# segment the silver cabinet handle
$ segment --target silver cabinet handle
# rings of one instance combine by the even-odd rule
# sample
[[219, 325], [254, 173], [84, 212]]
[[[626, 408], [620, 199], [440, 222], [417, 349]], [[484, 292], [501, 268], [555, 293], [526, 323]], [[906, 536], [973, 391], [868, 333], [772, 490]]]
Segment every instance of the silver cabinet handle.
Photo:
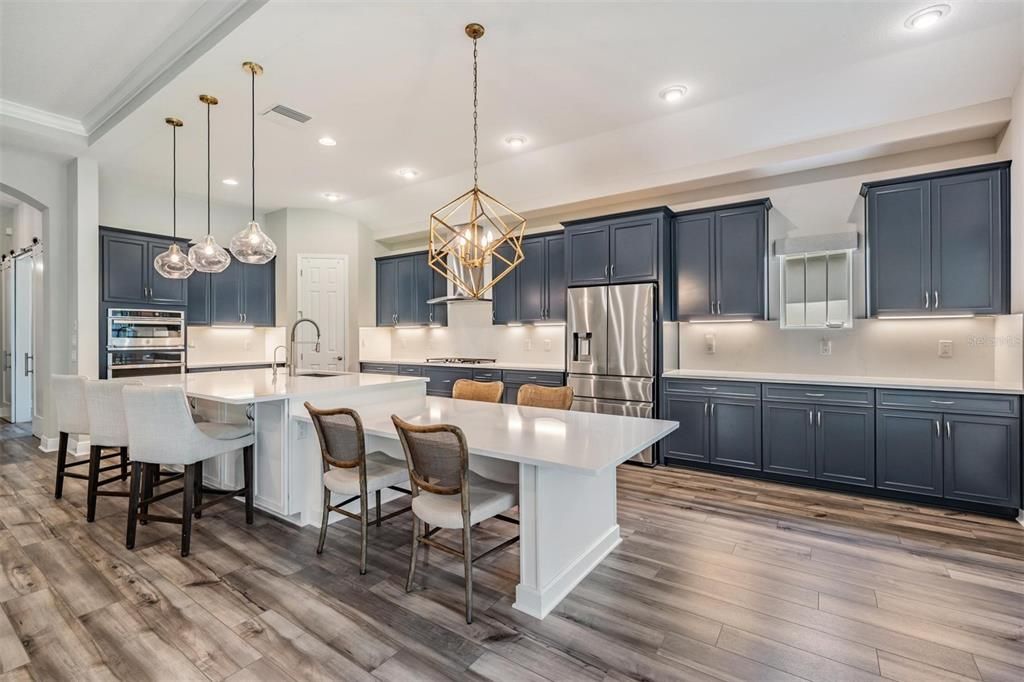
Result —
[[428, 314], [428, 322], [433, 322], [433, 314], [432, 312]]
[[611, 276], [614, 276], [614, 265], [613, 263], [610, 267], [610, 272]]
[[934, 404], [943, 405], [954, 405], [955, 401], [932, 400], [931, 400], [930, 402]]
[[821, 412], [819, 409], [817, 412], [817, 426], [820, 427], [821, 425]]
[[823, 397], [826, 395], [823, 393], [814, 393], [806, 392], [805, 395], [811, 397]]
[[610, 266], [606, 265], [604, 267], [604, 276], [607, 277], [609, 276], [609, 267]]
[[813, 426], [813, 410], [808, 410], [808, 415], [809, 425]]
[[936, 436], [937, 438], [941, 438], [941, 429], [939, 420], [935, 420], [934, 425], [935, 423], [935, 428]]
[[924, 295], [924, 307], [925, 309], [929, 309], [929, 292], [925, 290]]
[[951, 423], [947, 420], [946, 419], [945, 426], [946, 432], [946, 436], [947, 440], [951, 439]]
[[933, 308], [937, 310], [938, 308], [939, 310], [939, 294], [938, 290], [934, 290], [933, 293], [933, 302], [934, 300]]
[[715, 405], [716, 404], [712, 403], [710, 405], [710, 413], [713, 418], [715, 410]]
[[709, 408], [709, 402], [705, 400], [704, 407], [704, 416], [706, 417], [708, 416]]
[[713, 391], [717, 391], [718, 387], [701, 386], [702, 390]]

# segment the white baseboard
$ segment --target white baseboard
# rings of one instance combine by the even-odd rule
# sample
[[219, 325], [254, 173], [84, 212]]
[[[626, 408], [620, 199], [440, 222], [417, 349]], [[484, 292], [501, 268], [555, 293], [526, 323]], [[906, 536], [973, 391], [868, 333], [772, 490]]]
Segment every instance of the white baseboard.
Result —
[[[69, 454], [75, 456], [89, 455], [90, 442], [88, 438], [81, 439], [69, 438], [68, 449]], [[59, 444], [59, 437], [52, 437], [40, 436], [40, 441], [39, 450], [43, 452], [56, 452]]]

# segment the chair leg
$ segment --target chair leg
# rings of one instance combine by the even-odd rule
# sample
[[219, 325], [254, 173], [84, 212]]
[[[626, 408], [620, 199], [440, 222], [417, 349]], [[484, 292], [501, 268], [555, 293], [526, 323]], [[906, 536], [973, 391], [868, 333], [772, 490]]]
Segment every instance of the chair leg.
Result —
[[317, 554], [322, 554], [325, 542], [329, 516], [329, 510], [328, 506], [331, 500], [331, 491], [325, 487], [323, 494], [323, 512], [319, 540], [317, 548]]
[[133, 462], [132, 466], [129, 501], [128, 517], [127, 524], [125, 545], [127, 549], [133, 549], [135, 544], [140, 498], [140, 492], [142, 485], [142, 479], [145, 474], [143, 472], [144, 464], [137, 462]]
[[54, 492], [55, 499], [60, 499], [62, 495], [66, 465], [69, 435], [67, 432], [60, 432], [59, 436], [57, 460], [57, 469]]
[[367, 541], [368, 527], [368, 517], [369, 511], [367, 507], [368, 503], [368, 496], [365, 490], [362, 491], [360, 503], [361, 504], [360, 517], [361, 538], [360, 547], [360, 575], [365, 575], [366, 571]]
[[419, 542], [418, 531], [419, 521], [414, 514], [412, 517], [412, 542], [409, 569], [406, 586], [406, 592], [412, 591], [413, 583], [414, 580]]
[[92, 523], [95, 519], [95, 515], [98, 484], [100, 463], [101, 449], [99, 446], [90, 446], [90, 457], [88, 477], [87, 498], [87, 521]]
[[466, 619], [467, 624], [471, 624], [473, 620], [473, 603], [472, 572], [473, 568], [470, 524], [464, 521], [462, 549], [464, 561], [465, 583]]
[[381, 524], [381, 490], [376, 490], [376, 520], [375, 525], [380, 528]]
[[128, 447], [121, 447], [120, 450], [121, 472], [121, 480], [123, 481], [128, 479], [129, 473], [129, 466]]
[[[194, 487], [194, 505], [197, 507], [201, 506], [203, 498], [203, 461], [195, 462], [195, 471], [196, 469]], [[202, 511], [197, 509], [194, 513], [194, 517], [197, 519], [201, 518]]]
[[142, 463], [141, 484], [142, 488], [141, 499], [139, 503], [141, 515], [140, 525], [148, 525], [147, 517], [149, 505], [147, 501], [153, 496], [154, 490], [154, 470], [159, 470], [159, 464]]
[[254, 446], [249, 446], [243, 449], [243, 461], [245, 493], [245, 509], [246, 523], [251, 525], [254, 521], [254, 485], [253, 481], [254, 463]]
[[181, 557], [187, 557], [189, 554], [194, 501], [194, 492], [196, 468], [194, 464], [185, 465], [184, 476], [182, 511], [181, 552]]

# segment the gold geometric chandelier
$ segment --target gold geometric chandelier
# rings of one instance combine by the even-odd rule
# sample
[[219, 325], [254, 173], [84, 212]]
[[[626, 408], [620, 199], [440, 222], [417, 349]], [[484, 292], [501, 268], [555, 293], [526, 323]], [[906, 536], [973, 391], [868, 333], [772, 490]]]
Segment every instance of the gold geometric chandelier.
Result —
[[[521, 244], [526, 225], [526, 219], [478, 187], [478, 89], [477, 42], [484, 34], [484, 27], [477, 23], [469, 23], [464, 30], [473, 42], [473, 159], [474, 181], [471, 189], [446, 204], [430, 215], [430, 225], [428, 259], [429, 266], [454, 284], [466, 297], [479, 298], [521, 263], [524, 257]], [[506, 266], [490, 280], [486, 279], [485, 265], [499, 265], [493, 261], [499, 261]], [[452, 259], [459, 261], [460, 266], [452, 267]]]

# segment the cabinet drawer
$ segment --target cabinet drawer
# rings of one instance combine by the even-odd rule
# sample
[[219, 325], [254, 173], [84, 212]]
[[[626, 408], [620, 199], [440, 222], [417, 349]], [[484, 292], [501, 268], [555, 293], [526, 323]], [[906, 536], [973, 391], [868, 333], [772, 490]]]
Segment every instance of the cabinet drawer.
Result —
[[764, 400], [796, 401], [804, 403], [826, 403], [848, 405], [862, 405], [869, 406], [874, 405], [874, 389], [866, 388], [844, 387], [811, 385], [763, 384], [763, 396]]
[[499, 381], [503, 380], [503, 374], [502, 370], [491, 370], [475, 369], [473, 372], [472, 378], [477, 381], [482, 381], [486, 382], [493, 381]]
[[711, 380], [681, 379], [666, 379], [665, 384], [665, 392], [672, 393], [695, 394], [709, 396], [724, 396], [760, 399], [761, 395], [761, 384], [753, 382], [734, 382]]
[[984, 414], [1015, 417], [1019, 415], [1019, 400], [1017, 396], [1007, 395], [897, 390], [878, 389], [878, 406], [905, 409], [917, 409], [942, 412], [974, 414]]
[[400, 365], [397, 372], [401, 375], [414, 376], [423, 376], [423, 369], [421, 366], [413, 365]]
[[361, 372], [367, 373], [390, 374], [397, 374], [399, 371], [399, 366], [391, 364], [367, 363], [361, 363]]
[[506, 383], [527, 384], [527, 383], [534, 384], [552, 386], [560, 386], [564, 385], [564, 375], [560, 372], [538, 372], [518, 370], [503, 370], [503, 379]]
[[426, 389], [427, 393], [431, 395], [451, 396], [452, 390], [455, 382], [460, 379], [472, 379], [472, 370], [457, 368], [447, 368], [423, 367], [423, 376], [428, 378], [429, 382]]

